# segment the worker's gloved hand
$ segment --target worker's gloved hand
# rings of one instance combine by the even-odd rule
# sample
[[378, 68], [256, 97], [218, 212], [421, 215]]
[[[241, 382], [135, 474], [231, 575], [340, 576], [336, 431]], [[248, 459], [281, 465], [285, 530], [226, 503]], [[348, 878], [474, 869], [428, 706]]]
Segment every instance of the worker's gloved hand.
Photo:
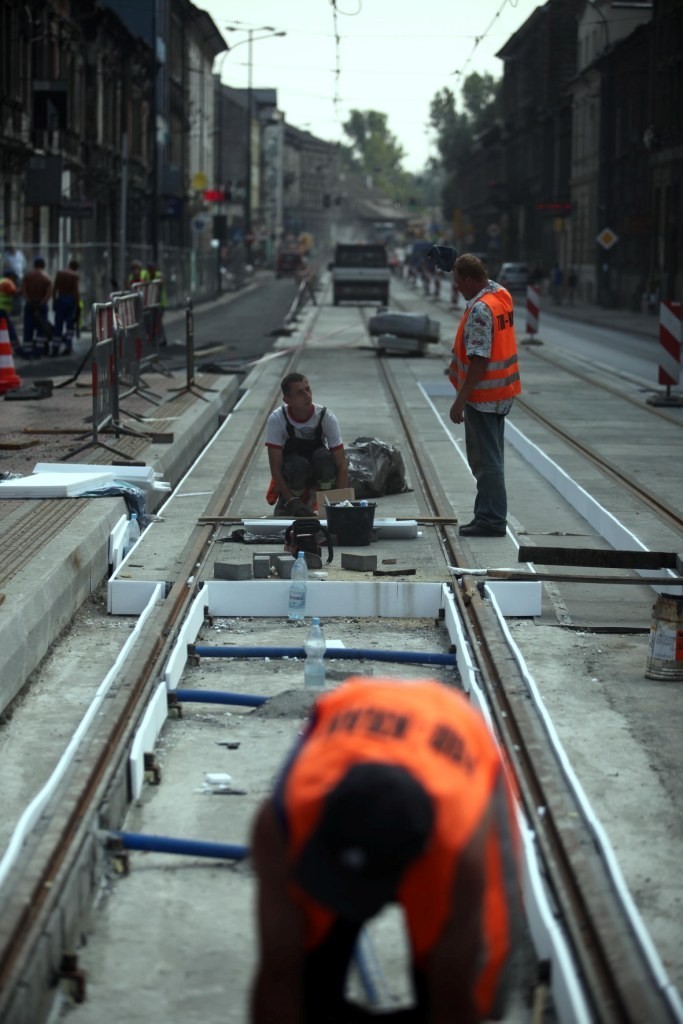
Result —
[[295, 517], [310, 517], [315, 516], [315, 512], [305, 503], [299, 497], [294, 497], [286, 502], [285, 509], [288, 515]]

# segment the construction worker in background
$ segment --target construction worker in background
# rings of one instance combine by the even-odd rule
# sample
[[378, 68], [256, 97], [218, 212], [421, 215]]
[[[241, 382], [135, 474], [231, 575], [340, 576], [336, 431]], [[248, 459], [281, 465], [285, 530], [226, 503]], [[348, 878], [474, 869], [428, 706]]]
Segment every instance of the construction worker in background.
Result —
[[267, 448], [271, 480], [266, 497], [269, 504], [275, 505], [274, 516], [310, 516], [314, 514], [315, 492], [348, 487], [348, 470], [340, 428], [336, 416], [326, 407], [313, 403], [310, 383], [302, 373], [293, 372], [286, 375], [281, 382], [283, 404], [271, 413], [267, 421], [265, 443]]
[[17, 276], [15, 272], [6, 268], [0, 280], [0, 318], [4, 318], [7, 324], [8, 335], [11, 343], [16, 352], [18, 348], [18, 338], [12, 318], [12, 313], [18, 291], [17, 286]]
[[76, 322], [79, 315], [80, 294], [79, 287], [79, 262], [73, 258], [68, 264], [68, 268], [60, 270], [56, 275], [53, 292], [53, 309], [55, 316], [54, 331], [51, 343], [51, 355], [58, 357], [62, 343], [65, 347], [64, 354], [70, 354], [73, 349], [73, 338]]
[[125, 283], [129, 286], [134, 283], [148, 280], [148, 273], [139, 260], [133, 260], [130, 264], [129, 273]]
[[251, 1024], [345, 1024], [377, 1017], [344, 998], [347, 969], [363, 924], [390, 903], [398, 903], [404, 912], [411, 957], [415, 1006], [377, 1015], [383, 1021], [468, 1024], [501, 1016], [521, 914], [518, 862], [519, 845], [513, 796], [499, 749], [484, 720], [461, 693], [431, 680], [355, 678], [318, 698], [294, 750], [288, 756], [272, 794], [256, 813], [251, 848], [258, 889], [259, 962], [251, 996]]
[[160, 344], [165, 347], [167, 344], [163, 322], [163, 316], [167, 303], [167, 296], [165, 282], [163, 274], [153, 263], [148, 263], [147, 268], [148, 281], [153, 281], [157, 280], [160, 282], [158, 320], [158, 328]]
[[[33, 269], [26, 273], [23, 280], [23, 293], [25, 301], [24, 312], [24, 354], [29, 356], [46, 355], [48, 351], [48, 344], [54, 331], [48, 317], [48, 305], [52, 292], [52, 280], [45, 270], [46, 263], [42, 257], [37, 257], [34, 261]], [[34, 333], [36, 338], [34, 343]]]

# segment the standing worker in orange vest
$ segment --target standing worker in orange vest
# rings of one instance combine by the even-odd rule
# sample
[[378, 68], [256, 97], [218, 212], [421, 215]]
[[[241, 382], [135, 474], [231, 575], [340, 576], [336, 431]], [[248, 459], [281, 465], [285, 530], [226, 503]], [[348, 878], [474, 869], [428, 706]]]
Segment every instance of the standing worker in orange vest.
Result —
[[17, 276], [15, 272], [10, 269], [5, 269], [0, 280], [0, 317], [4, 317], [6, 321], [9, 339], [15, 351], [19, 348], [17, 332], [11, 316], [14, 306], [17, 293]]
[[363, 924], [392, 902], [403, 908], [411, 953], [416, 1006], [380, 1015], [383, 1021], [472, 1024], [501, 1013], [506, 964], [515, 945], [519, 918], [518, 838], [513, 798], [500, 752], [483, 718], [458, 691], [429, 680], [368, 679], [356, 677], [317, 699], [303, 736], [287, 760], [273, 794], [257, 812], [251, 847], [257, 879], [260, 958], [252, 991], [250, 1024], [341, 1024], [377, 1018], [344, 997], [347, 968]]
[[507, 290], [489, 278], [484, 264], [473, 254], [463, 254], [456, 259], [453, 272], [456, 283], [467, 304], [457, 331], [449, 377], [458, 394], [449, 412], [452, 423], [464, 422], [467, 460], [477, 486], [473, 520], [459, 528], [459, 535], [479, 537], [505, 537], [507, 522], [507, 499], [504, 475], [504, 424], [515, 397], [521, 390], [516, 341], [513, 323], [513, 299]]

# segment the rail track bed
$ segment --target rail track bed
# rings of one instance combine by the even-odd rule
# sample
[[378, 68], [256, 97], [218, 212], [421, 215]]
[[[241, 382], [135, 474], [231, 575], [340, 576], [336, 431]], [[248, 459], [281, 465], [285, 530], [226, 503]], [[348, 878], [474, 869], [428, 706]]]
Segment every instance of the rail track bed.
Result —
[[[122, 850], [115, 831], [247, 846], [252, 815], [299, 730], [311, 699], [303, 688], [303, 661], [292, 656], [195, 659], [190, 645], [298, 648], [305, 630], [285, 621], [286, 582], [275, 579], [224, 584], [214, 578], [216, 561], [247, 561], [274, 544], [248, 546], [230, 537], [237, 524], [266, 515], [267, 462], [261, 434], [284, 371], [298, 367], [310, 377], [315, 398], [337, 412], [346, 442], [369, 435], [400, 447], [411, 490], [377, 499], [376, 519], [414, 521], [412, 538], [380, 535], [366, 551], [406, 573], [388, 579], [342, 569], [338, 550], [323, 579], [308, 586], [311, 608], [320, 600], [327, 640], [366, 652], [362, 658], [328, 661], [330, 686], [354, 673], [433, 678], [464, 688], [486, 710], [517, 776], [529, 867], [524, 884], [530, 924], [507, 1020], [683, 1020], [676, 987], [683, 983], [679, 935], [683, 822], [678, 793], [683, 687], [644, 678], [654, 590], [626, 570], [517, 563], [518, 546], [681, 551], [680, 481], [670, 468], [682, 424], [633, 407], [633, 394], [597, 396], [562, 357], [522, 348], [523, 395], [511, 417], [506, 456], [511, 528], [506, 539], [459, 539], [456, 522], [470, 519], [474, 485], [465, 463], [463, 433], [448, 421], [448, 340], [432, 346], [426, 356], [377, 356], [364, 328], [364, 309], [326, 304], [324, 295], [295, 340], [282, 341], [282, 358], [264, 361], [244, 379], [238, 404], [127, 559], [80, 613], [12, 707], [0, 756], [4, 778], [22, 765], [0, 836], [8, 850], [27, 803], [45, 785], [95, 698], [90, 723], [12, 865], [0, 877], [0, 1017], [9, 1022], [45, 1019], [61, 969], [63, 991], [56, 1010], [78, 1021], [243, 1021], [254, 957], [253, 888], [248, 859]], [[355, 985], [360, 996], [383, 1005], [406, 999], [401, 925], [390, 911], [369, 928], [374, 984]], [[174, 700], [183, 690], [228, 691], [266, 699], [256, 707]], [[514, 569], [554, 575], [548, 582], [516, 584], [484, 571]], [[382, 661], [372, 653], [415, 654], [415, 661]], [[419, 297], [401, 289], [403, 308], [418, 308]], [[429, 664], [429, 656], [453, 653], [456, 664]], [[453, 314], [443, 313], [442, 338], [449, 338]], [[221, 789], [209, 780], [229, 774]]]

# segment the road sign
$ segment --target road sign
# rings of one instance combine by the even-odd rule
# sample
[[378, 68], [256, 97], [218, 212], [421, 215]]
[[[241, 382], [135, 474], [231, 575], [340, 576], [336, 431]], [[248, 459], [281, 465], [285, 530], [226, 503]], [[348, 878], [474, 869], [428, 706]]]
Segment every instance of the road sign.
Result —
[[596, 237], [597, 243], [606, 251], [612, 248], [617, 243], [619, 239], [615, 232], [610, 227], [605, 227]]

